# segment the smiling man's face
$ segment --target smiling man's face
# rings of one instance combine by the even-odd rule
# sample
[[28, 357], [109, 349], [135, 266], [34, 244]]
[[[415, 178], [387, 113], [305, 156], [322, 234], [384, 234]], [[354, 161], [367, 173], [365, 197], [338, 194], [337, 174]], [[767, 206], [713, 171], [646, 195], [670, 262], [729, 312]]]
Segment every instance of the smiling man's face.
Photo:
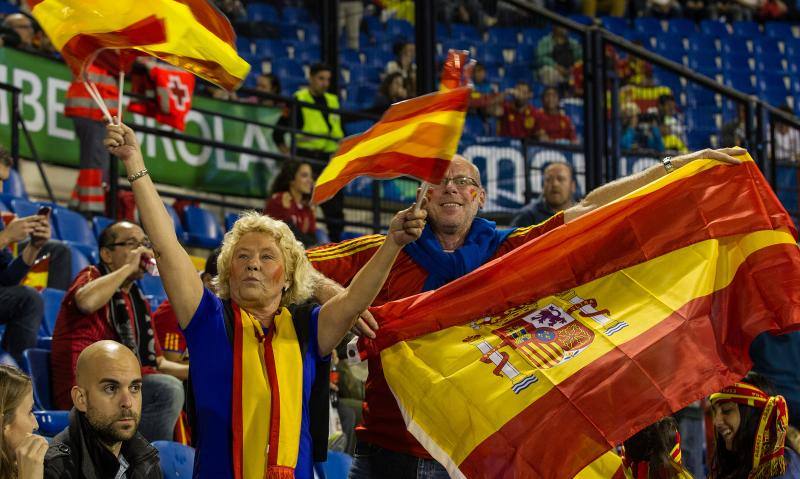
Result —
[[451, 234], [462, 231], [466, 234], [479, 210], [485, 202], [485, 192], [480, 185], [480, 179], [477, 168], [461, 156], [456, 155], [451, 162], [442, 184], [431, 186], [428, 196], [428, 221], [434, 231]]

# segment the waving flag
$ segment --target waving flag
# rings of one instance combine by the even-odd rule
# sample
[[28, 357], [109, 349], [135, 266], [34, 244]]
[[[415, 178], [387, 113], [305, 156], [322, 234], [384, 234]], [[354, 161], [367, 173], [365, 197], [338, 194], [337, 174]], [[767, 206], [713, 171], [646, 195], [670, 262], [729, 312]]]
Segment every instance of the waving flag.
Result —
[[608, 451], [641, 428], [695, 400], [740, 379], [752, 366], [747, 352], [752, 339], [762, 332], [783, 333], [800, 329], [800, 258], [793, 223], [749, 156], [740, 166], [726, 166], [711, 160], [696, 161], [596, 211], [564, 225], [442, 288], [371, 309], [382, 326], [376, 340], [362, 339], [360, 345], [367, 354], [380, 354], [385, 376], [412, 433], [454, 477], [485, 478], [571, 478], [602, 457], [612, 457]]
[[84, 69], [104, 49], [129, 49], [157, 57], [173, 65], [187, 70], [224, 88], [234, 89], [243, 81], [249, 70], [249, 65], [237, 55], [233, 30], [227, 19], [206, 0], [125, 0], [103, 1], [73, 0], [27, 0], [32, 13], [78, 78]]
[[350, 181], [360, 176], [389, 179], [405, 175], [435, 183], [441, 180], [456, 150], [463, 128], [470, 92], [470, 88], [463, 87], [444, 92], [434, 93], [397, 103], [391, 106], [379, 121], [364, 133], [346, 138], [318, 179], [313, 194], [313, 203], [320, 203], [330, 198]]

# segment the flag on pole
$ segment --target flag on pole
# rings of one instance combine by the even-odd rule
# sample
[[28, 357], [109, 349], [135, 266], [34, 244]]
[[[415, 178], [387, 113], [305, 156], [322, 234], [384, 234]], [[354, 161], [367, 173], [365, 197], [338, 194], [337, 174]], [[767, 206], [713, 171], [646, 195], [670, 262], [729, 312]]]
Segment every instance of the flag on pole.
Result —
[[[554, 230], [442, 288], [371, 309], [382, 328], [376, 340], [361, 338], [360, 346], [367, 356], [380, 354], [385, 376], [411, 432], [455, 478], [572, 478], [638, 430], [700, 398], [740, 379], [752, 366], [748, 351], [751, 340], [763, 331], [778, 334], [800, 329], [800, 260], [796, 227], [749, 156], [740, 166], [727, 166], [711, 160], [698, 160], [610, 204]], [[552, 452], [555, 442], [563, 447], [562, 453]]]
[[180, 69], [154, 61], [149, 64], [134, 68], [130, 76], [131, 80], [131, 92], [139, 96], [132, 98], [128, 107], [129, 111], [153, 118], [160, 123], [171, 126], [181, 131], [185, 129], [185, 117], [191, 109], [195, 80], [193, 75]]
[[104, 2], [81, 0], [27, 0], [32, 13], [77, 77], [81, 77], [83, 70], [94, 61], [101, 51], [109, 49], [128, 50], [154, 56], [166, 62], [189, 71], [226, 89], [234, 89], [245, 79], [250, 67], [236, 52], [234, 32], [226, 17], [206, 0], [117, 0]]

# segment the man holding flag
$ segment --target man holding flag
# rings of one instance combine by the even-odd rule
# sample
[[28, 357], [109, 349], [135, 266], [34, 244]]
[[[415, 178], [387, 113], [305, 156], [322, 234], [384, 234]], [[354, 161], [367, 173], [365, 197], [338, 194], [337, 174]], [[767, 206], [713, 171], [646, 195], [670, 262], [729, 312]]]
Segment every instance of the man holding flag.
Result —
[[[705, 150], [662, 160], [662, 164], [654, 166], [640, 173], [614, 181], [590, 193], [578, 204], [538, 225], [510, 230], [498, 230], [493, 222], [477, 217], [477, 213], [484, 203], [485, 195], [477, 168], [459, 155], [453, 157], [441, 183], [431, 186], [428, 193], [428, 223], [419, 239], [406, 246], [393, 267], [385, 284], [373, 305], [378, 305], [435, 289], [464, 275], [557, 227], [605, 205], [697, 159], [708, 158], [732, 164], [740, 163], [735, 157], [745, 152], [737, 147], [717, 150]], [[359, 437], [351, 478], [428, 478], [449, 477], [445, 468], [436, 462], [408, 430], [384, 376], [380, 358], [370, 358], [364, 409], [364, 422], [356, 429]], [[308, 256], [315, 268], [333, 281], [322, 282], [315, 296], [321, 300], [339, 291], [338, 283], [347, 284], [359, 269], [374, 253], [384, 240], [382, 235], [372, 235], [309, 250]], [[360, 331], [373, 338], [378, 324], [368, 319], [359, 321]]]

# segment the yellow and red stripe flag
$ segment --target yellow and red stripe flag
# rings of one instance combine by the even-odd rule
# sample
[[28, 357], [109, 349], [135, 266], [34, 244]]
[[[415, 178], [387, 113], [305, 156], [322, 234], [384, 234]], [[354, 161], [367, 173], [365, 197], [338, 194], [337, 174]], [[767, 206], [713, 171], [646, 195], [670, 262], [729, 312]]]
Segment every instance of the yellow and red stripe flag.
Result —
[[378, 122], [365, 132], [345, 139], [317, 180], [312, 201], [318, 204], [332, 197], [350, 181], [360, 176], [387, 179], [406, 175], [433, 183], [440, 182], [456, 150], [463, 129], [470, 92], [469, 87], [461, 87], [449, 91], [433, 93], [394, 104], [387, 111]]
[[103, 1], [75, 0], [26, 0], [32, 13], [78, 78], [100, 51], [107, 49], [132, 50], [157, 57], [173, 65], [187, 70], [224, 88], [234, 89], [245, 79], [250, 67], [236, 52], [235, 35], [228, 19], [206, 0], [125, 0]]
[[[371, 309], [382, 327], [376, 340], [361, 339], [360, 346], [368, 355], [380, 355], [386, 380], [396, 398], [410, 431], [455, 478], [572, 478], [638, 430], [704, 396], [740, 379], [752, 366], [747, 352], [752, 339], [762, 332], [783, 333], [800, 329], [800, 256], [794, 224], [749, 156], [740, 166], [726, 166], [712, 160], [698, 160], [606, 206], [570, 222], [443, 287]], [[552, 444], [559, 444], [563, 452], [555, 453]]]

